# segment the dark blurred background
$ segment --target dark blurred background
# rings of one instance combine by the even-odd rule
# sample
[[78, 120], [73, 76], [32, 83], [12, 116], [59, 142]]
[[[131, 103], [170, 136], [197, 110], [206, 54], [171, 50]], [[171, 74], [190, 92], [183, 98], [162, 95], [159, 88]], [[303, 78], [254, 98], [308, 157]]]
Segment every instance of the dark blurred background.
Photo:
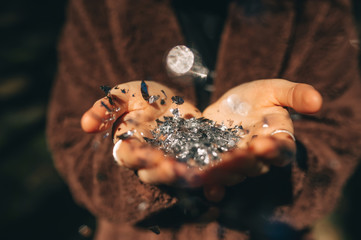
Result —
[[66, 185], [59, 176], [54, 168], [49, 150], [48, 151], [45, 135], [46, 113], [50, 91], [56, 72], [57, 62], [56, 47], [62, 26], [65, 20], [65, 11], [67, 0], [12, 0], [1, 2], [0, 15], [0, 99], [1, 103], [0, 124], [0, 187], [0, 203], [1, 224], [0, 239], [57, 239], [61, 240], [76, 239], [87, 239], [77, 231], [83, 224], [94, 230], [94, 219], [87, 211], [79, 207], [74, 203]]
[[[79, 207], [74, 203], [67, 187], [55, 170], [52, 162], [51, 155], [47, 147], [45, 135], [46, 113], [50, 91], [56, 72], [57, 62], [56, 47], [65, 19], [66, 0], [13, 0], [11, 1], [2, 1], [0, 12], [0, 98], [1, 105], [0, 124], [0, 224], [1, 230], [0, 239], [58, 239], [67, 240], [92, 239], [92, 232], [95, 227], [95, 220], [87, 211]], [[317, 240], [361, 240], [360, 220], [361, 208], [361, 167], [359, 167], [345, 188], [343, 196], [337, 208], [333, 213], [316, 223], [313, 230]], [[361, 0], [354, 0], [354, 15], [360, 34], [361, 30]]]

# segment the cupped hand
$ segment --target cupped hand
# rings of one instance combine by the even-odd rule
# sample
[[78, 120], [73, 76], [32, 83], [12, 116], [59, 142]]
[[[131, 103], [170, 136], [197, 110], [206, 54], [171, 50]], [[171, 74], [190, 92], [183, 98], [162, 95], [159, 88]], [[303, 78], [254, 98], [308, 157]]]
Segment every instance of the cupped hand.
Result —
[[208, 185], [205, 189], [205, 194], [211, 198], [218, 199], [224, 192], [223, 185], [231, 185], [240, 182], [246, 176], [254, 176], [259, 175], [268, 171], [270, 165], [283, 166], [287, 164], [295, 157], [296, 149], [293, 125], [286, 107], [292, 108], [299, 113], [307, 114], [311, 114], [320, 110], [322, 103], [322, 96], [311, 85], [296, 83], [281, 79], [268, 79], [266, 80], [259, 80], [240, 85], [230, 90], [226, 93], [216, 102], [203, 111], [203, 116], [218, 122], [222, 122], [229, 127], [236, 125], [241, 125], [247, 133], [238, 144], [238, 148], [223, 154], [221, 162], [215, 166], [207, 170], [203, 176]]
[[173, 116], [172, 109], [179, 108], [180, 117], [186, 118], [201, 117], [200, 111], [190, 103], [182, 99], [177, 97], [174, 91], [158, 83], [150, 81], [143, 82], [139, 81], [133, 81], [118, 85], [111, 89], [106, 89], [107, 96], [97, 101], [83, 116], [81, 120], [81, 125], [84, 131], [90, 133], [101, 132], [113, 127], [114, 144], [113, 155], [116, 162], [120, 165], [131, 169], [138, 170], [138, 175], [141, 180], [146, 183], [159, 184], [167, 184], [186, 183], [194, 182], [193, 176], [197, 176], [198, 169], [189, 169], [185, 164], [177, 162], [172, 156], [165, 156], [163, 151], [152, 146], [145, 141], [145, 138], [152, 138], [151, 130], [157, 127], [157, 119], [161, 120], [165, 116]]

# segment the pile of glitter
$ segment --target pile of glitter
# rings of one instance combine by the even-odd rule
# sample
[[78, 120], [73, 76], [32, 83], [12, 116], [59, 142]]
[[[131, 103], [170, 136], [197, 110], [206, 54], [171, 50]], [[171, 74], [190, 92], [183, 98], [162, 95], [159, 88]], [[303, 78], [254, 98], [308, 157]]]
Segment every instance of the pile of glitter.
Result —
[[224, 124], [218, 124], [214, 121], [204, 118], [195, 118], [185, 119], [179, 116], [178, 108], [172, 111], [174, 117], [164, 117], [164, 121], [157, 120], [157, 128], [151, 131], [154, 139], [146, 138], [147, 142], [162, 149], [165, 153], [175, 157], [178, 161], [183, 162], [190, 166], [200, 167], [201, 168], [220, 161], [220, 154], [236, 147], [237, 144], [244, 134], [243, 127], [237, 125], [231, 128], [227, 128]]

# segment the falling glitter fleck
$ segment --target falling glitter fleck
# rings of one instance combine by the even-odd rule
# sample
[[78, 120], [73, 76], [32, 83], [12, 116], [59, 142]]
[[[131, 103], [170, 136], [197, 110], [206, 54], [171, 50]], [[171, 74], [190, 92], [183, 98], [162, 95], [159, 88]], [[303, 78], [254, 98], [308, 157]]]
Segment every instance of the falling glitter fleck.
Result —
[[104, 90], [105, 95], [108, 95], [109, 91], [110, 93], [111, 87], [107, 86], [100, 86], [100, 88], [103, 92]]
[[81, 225], [78, 230], [79, 234], [84, 237], [87, 238], [89, 238], [92, 234], [93, 231], [92, 230], [90, 227], [84, 224], [85, 225]]
[[110, 134], [108, 131], [107, 134], [106, 132], [103, 136], [103, 139], [107, 138]]

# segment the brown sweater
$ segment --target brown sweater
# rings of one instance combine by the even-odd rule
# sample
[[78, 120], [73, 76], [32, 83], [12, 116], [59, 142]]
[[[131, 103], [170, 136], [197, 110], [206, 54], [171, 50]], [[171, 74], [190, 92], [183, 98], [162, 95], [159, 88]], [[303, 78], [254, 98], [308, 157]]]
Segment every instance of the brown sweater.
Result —
[[[162, 59], [165, 52], [174, 46], [185, 42], [169, 0], [99, 0], [93, 1], [71, 0], [68, 10], [68, 17], [59, 46], [59, 69], [50, 104], [47, 131], [56, 166], [69, 185], [76, 201], [91, 211], [99, 219], [96, 239], [248, 239], [250, 235], [256, 237], [282, 235], [285, 240], [297, 231], [300, 236], [313, 222], [331, 211], [337, 203], [343, 186], [355, 167], [361, 152], [361, 95], [360, 78], [357, 66], [357, 49], [351, 45], [350, 41], [357, 39], [350, 12], [349, 0], [294, 1], [262, 0], [260, 10], [249, 12], [250, 6], [254, 1], [240, 1], [231, 3], [221, 40], [216, 67], [215, 90], [212, 97], [213, 102], [230, 88], [252, 80], [268, 78], [283, 78], [297, 82], [309, 83], [321, 92], [324, 98], [324, 106], [319, 114], [312, 116], [298, 115], [294, 123], [298, 149], [297, 161], [285, 168], [275, 168], [264, 176], [253, 178], [228, 189], [224, 201], [216, 205], [206, 202], [197, 191], [186, 191], [144, 184], [138, 180], [133, 171], [117, 166], [112, 159], [112, 141], [101, 134], [92, 135], [83, 133], [79, 122], [82, 114], [99, 98], [103, 97], [99, 85], [113, 85], [137, 79], [152, 79], [176, 89], [185, 97], [195, 102], [194, 89], [190, 86], [169, 80], [165, 72]], [[195, 209], [199, 212], [187, 214]]]

